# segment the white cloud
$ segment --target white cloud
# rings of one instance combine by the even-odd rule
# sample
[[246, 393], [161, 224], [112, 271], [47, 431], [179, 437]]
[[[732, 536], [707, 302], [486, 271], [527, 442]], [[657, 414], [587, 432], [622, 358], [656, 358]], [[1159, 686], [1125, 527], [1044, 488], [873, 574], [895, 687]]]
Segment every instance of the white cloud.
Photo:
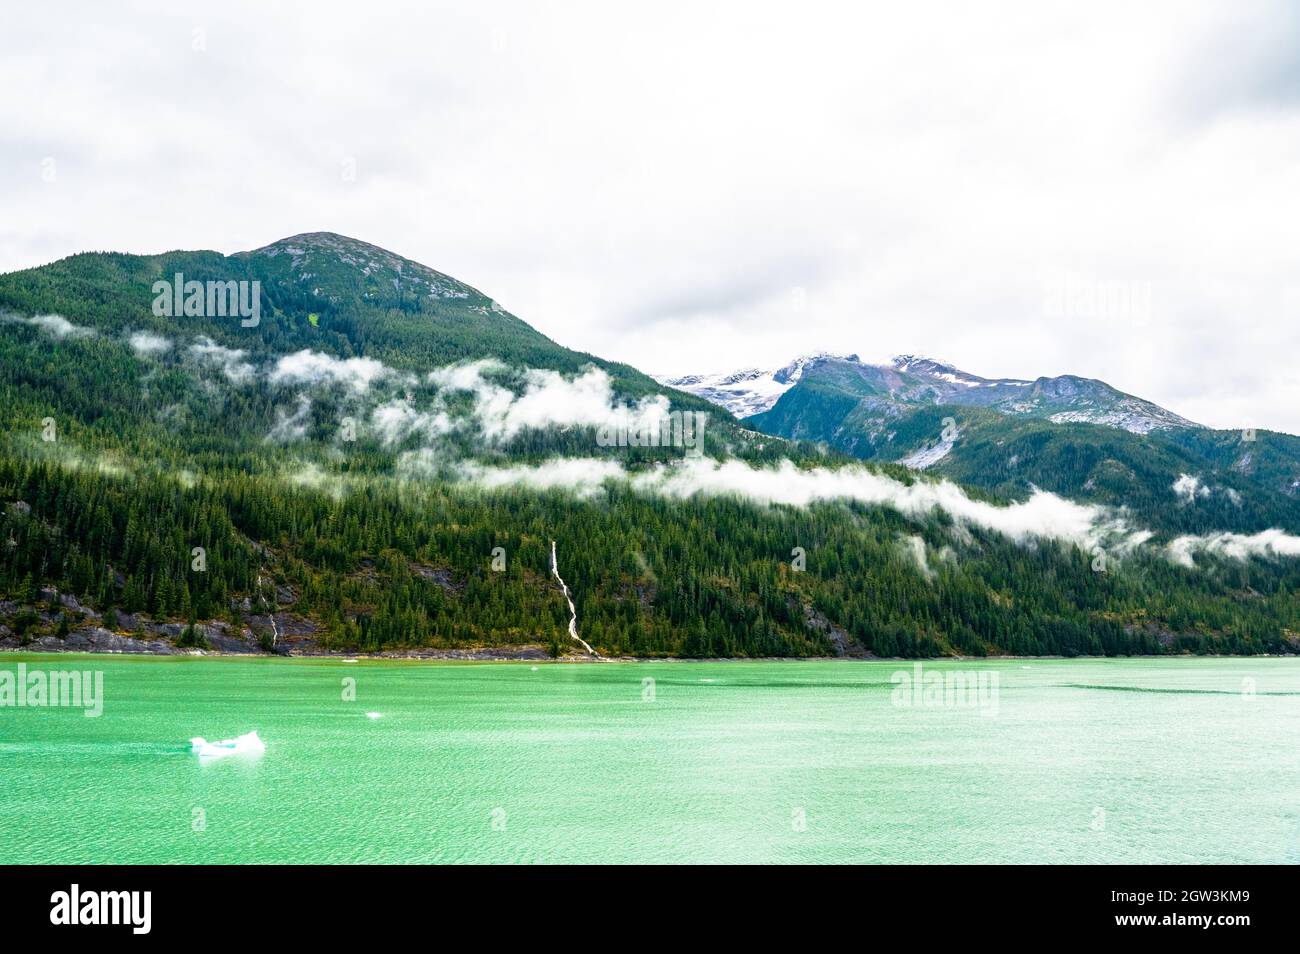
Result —
[[454, 427], [452, 420], [443, 410], [421, 411], [414, 408], [410, 402], [404, 399], [396, 399], [375, 407], [371, 415], [371, 426], [381, 442], [387, 446], [400, 442], [412, 434], [419, 434], [429, 439], [452, 431]]
[[172, 342], [167, 337], [144, 331], [131, 334], [128, 339], [130, 345], [137, 355], [144, 356], [158, 355], [169, 351], [172, 347]]
[[1199, 498], [1203, 499], [1208, 498], [1216, 494], [1223, 494], [1236, 506], [1241, 507], [1243, 498], [1238, 491], [1229, 487], [1216, 486], [1212, 487], [1206, 484], [1197, 475], [1180, 474], [1179, 478], [1171, 485], [1172, 492], [1185, 504], [1190, 504]]
[[488, 490], [495, 490], [515, 486], [539, 491], [552, 490], [568, 490], [580, 496], [588, 497], [599, 493], [606, 480], [624, 478], [625, 474], [621, 465], [613, 461], [588, 458], [555, 458], [539, 465], [517, 465], [501, 467], [489, 467], [470, 462], [459, 464], [457, 470], [462, 479]]
[[11, 315], [0, 316], [5, 321], [12, 323], [24, 323], [34, 327], [58, 339], [94, 337], [96, 333], [93, 329], [75, 324], [62, 316], [54, 314], [44, 314], [30, 317]]
[[[113, 9], [86, 0], [53, 19], [38, 7], [9, 9], [0, 42], [0, 127], [10, 131], [0, 150], [0, 270], [32, 266], [88, 249], [249, 248], [316, 227], [326, 209], [330, 227], [417, 259], [477, 286], [557, 341], [652, 371], [678, 373], [778, 365], [813, 347], [871, 356], [939, 350], [973, 372], [1013, 376], [1068, 373], [1097, 377], [1210, 425], [1300, 429], [1300, 323], [1300, 244], [1293, 239], [1300, 199], [1294, 15], [1283, 2], [1210, 0], [1189, 16], [1181, 0], [999, 3], [997, 17], [970, 3], [787, 5], [759, 0], [708, 5], [502, 2], [372, 9], [359, 19], [352, 4], [319, 2], [308, 19], [290, 7], [235, 1], [205, 10], [203, 49], [194, 49], [194, 16], [159, 0]], [[1045, 285], [1064, 272], [1140, 290], [1141, 308], [1050, 314]], [[222, 216], [139, 216], [147, 207], [222, 209]]]
[[296, 396], [295, 407], [291, 410], [276, 408], [276, 420], [266, 437], [269, 442], [286, 443], [303, 439], [306, 435], [310, 420], [311, 402], [307, 396], [301, 394]]
[[862, 467], [800, 469], [787, 460], [774, 468], [758, 468], [734, 459], [722, 463], [699, 458], [633, 478], [634, 486], [655, 489], [672, 496], [735, 494], [754, 501], [805, 506], [819, 501], [846, 500], [892, 507], [909, 516], [922, 517], [940, 509], [958, 521], [993, 531], [1021, 542], [1036, 538], [1059, 539], [1087, 547], [1097, 544], [1105, 532], [1127, 533], [1127, 528], [1103, 507], [1077, 503], [1036, 489], [1026, 501], [1001, 506], [971, 499], [963, 489], [949, 482], [917, 481], [909, 485]]
[[412, 451], [407, 451], [398, 455], [395, 464], [395, 468], [398, 474], [404, 478], [421, 479], [437, 476], [443, 462], [439, 456], [432, 448], [425, 447]]
[[[1098, 505], [1081, 504], [1035, 488], [1028, 500], [1001, 505], [971, 499], [963, 489], [949, 482], [917, 481], [909, 485], [859, 466], [801, 469], [784, 460], [777, 467], [757, 467], [738, 460], [690, 459], [636, 473], [627, 472], [617, 461], [589, 458], [557, 458], [541, 464], [494, 467], [464, 463], [455, 468], [461, 479], [489, 491], [514, 486], [538, 490], [566, 489], [586, 498], [601, 493], [607, 480], [625, 481], [640, 492], [677, 498], [731, 496], [757, 503], [805, 507], [818, 502], [847, 501], [889, 507], [917, 520], [942, 511], [961, 528], [977, 527], [1025, 544], [1041, 539], [1069, 543], [1088, 551], [1102, 545], [1110, 555], [1123, 556], [1151, 543], [1153, 531], [1132, 526], [1124, 513]], [[1190, 569], [1195, 566], [1194, 554], [1202, 552], [1236, 560], [1300, 556], [1300, 537], [1274, 528], [1250, 535], [1229, 532], [1179, 537], [1160, 548], [1168, 559]], [[902, 537], [900, 544], [926, 575], [933, 573], [920, 536]], [[956, 555], [946, 546], [938, 554], [940, 560], [954, 560]]]
[[1204, 485], [1196, 475], [1181, 474], [1171, 486], [1173, 493], [1186, 503], [1191, 503], [1198, 497], [1207, 497], [1211, 495], [1211, 489]]
[[478, 361], [466, 362], [435, 369], [428, 374], [428, 381], [440, 388], [455, 391], [466, 391], [477, 392], [485, 387], [484, 375], [488, 372], [504, 370], [505, 366], [501, 362], [491, 359], [483, 359]]
[[189, 349], [190, 354], [201, 362], [218, 367], [233, 383], [246, 383], [253, 378], [254, 368], [247, 360], [248, 352], [242, 349], [232, 349], [218, 344], [205, 336], [199, 338]]
[[281, 357], [270, 372], [269, 379], [272, 384], [299, 384], [318, 385], [330, 382], [342, 383], [357, 393], [365, 392], [375, 381], [392, 371], [376, 359], [361, 357], [338, 359], [324, 353], [304, 349], [292, 354]]
[[342, 499], [348, 489], [348, 481], [340, 476], [326, 472], [313, 462], [301, 462], [285, 475], [287, 482], [324, 493], [336, 499]]
[[899, 546], [905, 558], [912, 562], [927, 581], [933, 580], [935, 575], [927, 560], [925, 540], [918, 535], [904, 535], [899, 537]]
[[503, 369], [497, 361], [479, 361], [435, 370], [428, 375], [428, 380], [446, 391], [469, 391], [475, 398], [474, 414], [485, 436], [492, 441], [508, 440], [527, 428], [540, 429], [552, 427], [625, 427], [631, 430], [657, 431], [659, 423], [671, 408], [668, 399], [662, 395], [649, 396], [630, 406], [620, 402], [614, 393], [608, 373], [593, 366], [572, 379], [552, 370], [530, 369], [524, 373], [524, 390], [518, 394], [486, 377], [488, 373]]
[[1148, 533], [1131, 529], [1121, 515], [1098, 505], [1081, 504], [1036, 489], [1026, 501], [1001, 506], [971, 499], [963, 489], [949, 482], [917, 481], [909, 485], [861, 466], [801, 469], [787, 460], [774, 467], [757, 467], [738, 460], [689, 459], [631, 474], [615, 461], [587, 458], [558, 458], [536, 466], [485, 467], [467, 464], [460, 469], [466, 479], [490, 490], [513, 485], [541, 489], [568, 488], [582, 495], [596, 494], [608, 479], [623, 479], [639, 491], [676, 498], [703, 496], [735, 496], [752, 502], [805, 507], [818, 502], [847, 501], [890, 507], [910, 517], [921, 518], [940, 510], [962, 524], [989, 530], [1023, 543], [1038, 539], [1058, 540], [1089, 548], [1106, 540], [1110, 549], [1121, 552], [1150, 537]]
[[1300, 556], [1300, 536], [1291, 535], [1279, 529], [1270, 529], [1249, 535], [1229, 532], [1204, 535], [1187, 535], [1178, 537], [1167, 545], [1167, 552], [1171, 560], [1185, 567], [1195, 566], [1194, 555], [1200, 552], [1241, 560], [1251, 557], [1275, 558]]

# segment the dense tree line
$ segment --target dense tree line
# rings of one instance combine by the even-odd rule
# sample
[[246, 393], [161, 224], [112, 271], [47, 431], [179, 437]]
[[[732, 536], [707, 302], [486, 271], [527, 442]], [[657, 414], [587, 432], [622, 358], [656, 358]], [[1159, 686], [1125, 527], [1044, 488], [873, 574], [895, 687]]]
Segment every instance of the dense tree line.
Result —
[[[927, 577], [898, 541], [918, 526], [889, 511], [830, 504], [811, 508], [759, 507], [733, 500], [669, 501], [616, 489], [597, 502], [556, 494], [472, 491], [440, 485], [395, 485], [374, 478], [338, 496], [290, 485], [280, 478], [233, 473], [187, 486], [165, 475], [121, 476], [11, 459], [0, 462], [0, 499], [6, 502], [0, 529], [0, 593], [20, 601], [45, 584], [87, 597], [93, 605], [164, 619], [241, 618], [239, 603], [287, 587], [295, 597], [287, 609], [318, 621], [329, 645], [357, 648], [541, 643], [567, 649], [567, 609], [549, 571], [550, 540], [556, 540], [563, 574], [574, 592], [582, 636], [604, 652], [652, 655], [809, 655], [835, 652], [827, 631], [809, 623], [814, 616], [846, 631], [854, 647], [881, 655], [1097, 653], [1192, 651], [1286, 651], [1286, 635], [1300, 630], [1295, 571], [1280, 563], [1219, 564], [1191, 572], [1150, 556], [1098, 573], [1077, 549], [1043, 545], [1033, 550], [979, 533], [964, 543], [943, 518], [922, 525], [933, 577]], [[206, 569], [193, 570], [193, 547], [205, 548]], [[504, 570], [491, 568], [495, 547], [505, 550]], [[790, 554], [797, 545], [806, 555], [802, 571]]]
[[[575, 600], [581, 636], [604, 653], [763, 656], [869, 652], [881, 655], [1294, 651], [1300, 626], [1295, 562], [1200, 560], [1200, 569], [1188, 570], [1148, 552], [1095, 572], [1089, 555], [1067, 545], [1019, 545], [994, 534], [960, 530], [941, 514], [920, 522], [888, 509], [829, 503], [806, 508], [770, 507], [723, 498], [676, 500], [643, 495], [616, 484], [587, 499], [561, 492], [477, 491], [437, 470], [414, 474], [400, 467], [401, 452], [421, 447], [419, 439], [389, 445], [362, 427], [355, 443], [339, 443], [339, 423], [349, 415], [364, 423], [369, 405], [345, 386], [315, 386], [295, 441], [276, 440], [273, 428], [299, 396], [258, 376], [240, 383], [185, 350], [199, 332], [263, 362], [306, 346], [341, 358], [365, 353], [412, 372], [466, 357], [497, 356], [507, 363], [578, 372], [590, 358], [557, 346], [478, 295], [431, 299], [397, 279], [314, 266], [311, 288], [283, 269], [287, 259], [227, 258], [210, 252], [161, 256], [87, 255], [0, 278], [0, 314], [58, 313], [91, 332], [57, 335], [22, 321], [0, 321], [0, 598], [12, 601], [25, 629], [43, 587], [74, 594], [111, 621], [118, 615], [185, 622], [223, 618], [238, 624], [278, 609], [313, 621], [324, 644], [347, 649], [539, 644], [569, 650], [567, 607], [548, 568], [551, 540]], [[1128, 438], [1082, 429], [1075, 444], [1045, 442], [1029, 425], [1012, 433], [991, 431], [978, 496], [1002, 502], [1024, 490], [993, 450], [1006, 437], [1037, 453], [1044, 482], [1087, 483], [1109, 466], [1137, 476], [1144, 492], [1131, 496], [1142, 516], [1167, 533], [1215, 527], [1211, 511], [1173, 508]], [[149, 282], [180, 270], [189, 278], [255, 276], [267, 283], [267, 311], [256, 336], [210, 319], [159, 320], [149, 313]], [[681, 455], [655, 448], [601, 449], [588, 428], [528, 429], [510, 441], [491, 445], [468, 433], [441, 437], [433, 463], [539, 463], [551, 457], [612, 454], [629, 469]], [[717, 410], [705, 439], [710, 455], [836, 466], [847, 456], [746, 431]], [[604, 362], [625, 401], [657, 388], [640, 372]], [[133, 354], [126, 335], [141, 329], [167, 334], [175, 347], [144, 357]], [[1277, 502], [1266, 501], [1250, 519], [1269, 520]], [[504, 568], [493, 569], [494, 549], [505, 551]], [[917, 478], [885, 465], [900, 481]], [[933, 427], [920, 418], [899, 427]]]

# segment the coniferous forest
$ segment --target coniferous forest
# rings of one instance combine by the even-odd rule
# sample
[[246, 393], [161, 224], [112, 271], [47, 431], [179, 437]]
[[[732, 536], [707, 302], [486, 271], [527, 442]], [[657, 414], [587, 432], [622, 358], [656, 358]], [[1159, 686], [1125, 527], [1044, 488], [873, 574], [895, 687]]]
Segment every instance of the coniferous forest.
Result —
[[[317, 234], [237, 256], [86, 254], [0, 279], [0, 638], [23, 646], [91, 628], [144, 638], [165, 625], [177, 645], [203, 648], [215, 623], [259, 650], [401, 651], [420, 648], [539, 647], [557, 655], [573, 653], [568, 608], [548, 561], [555, 540], [560, 570], [574, 597], [579, 635], [602, 654], [712, 656], [1077, 654], [1294, 652], [1300, 647], [1299, 568], [1293, 559], [1204, 552], [1188, 567], [1150, 544], [1103, 556], [1068, 540], [1006, 537], [936, 510], [922, 514], [842, 499], [776, 505], [735, 495], [652, 495], [623, 480], [577, 484], [474, 481], [475, 468], [549, 468], [557, 458], [608, 461], [634, 474], [681, 459], [678, 447], [605, 447], [588, 421], [529, 421], [503, 435], [445, 424], [477, 398], [430, 380], [430, 371], [486, 360], [478, 394], [526, 394], [549, 371], [562, 387], [594, 369], [629, 406], [665, 391], [641, 372], [558, 346], [469, 286], [361, 242]], [[1018, 439], [1040, 443], [1064, 494], [1082, 482], [1079, 448], [1092, 468], [1113, 462], [1138, 482], [1128, 514], [1165, 542], [1178, 534], [1286, 528], [1295, 519], [1276, 495], [1196, 512], [1177, 507], [1162, 471], [1145, 478], [1139, 464], [1177, 453], [1166, 444], [1144, 449], [1127, 434], [1110, 446], [1092, 426], [1035, 427]], [[691, 395], [668, 391], [674, 410], [709, 412], [703, 453], [761, 468], [788, 459], [801, 469], [861, 466], [840, 449], [763, 435]], [[246, 330], [229, 317], [159, 317], [151, 309], [153, 283], [181, 272], [187, 279], [260, 280], [263, 300], [260, 326]], [[959, 476], [972, 499], [1006, 507], [1024, 494], [989, 468]], [[905, 485], [930, 478], [882, 463], [876, 469]]]

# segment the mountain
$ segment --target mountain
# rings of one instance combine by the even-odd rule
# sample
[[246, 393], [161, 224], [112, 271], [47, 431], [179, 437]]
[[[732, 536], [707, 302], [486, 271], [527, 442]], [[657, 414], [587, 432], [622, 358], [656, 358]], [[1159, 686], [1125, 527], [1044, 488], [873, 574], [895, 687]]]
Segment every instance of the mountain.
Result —
[[[1034, 654], [1300, 651], [1296, 439], [1262, 431], [1246, 446], [1083, 378], [991, 382], [924, 358], [871, 367], [852, 356], [811, 355], [773, 373], [689, 382], [695, 394], [551, 340], [465, 282], [373, 245], [330, 233], [303, 233], [248, 252], [87, 253], [0, 277], [0, 635], [0, 647], [186, 651], [206, 646], [238, 652], [405, 651], [583, 654], [569, 627], [601, 654], [711, 656]], [[742, 410], [767, 406], [741, 423], [702, 392]]]
[[789, 364], [774, 371], [751, 369], [728, 373], [691, 375], [680, 377], [656, 376], [656, 380], [667, 386], [698, 395], [713, 403], [723, 407], [739, 419], [768, 411], [784, 393], [796, 385], [808, 367], [824, 360], [840, 360], [857, 362], [857, 355], [835, 356], [824, 352], [797, 358]]
[[[1126, 507], [1150, 522], [1173, 530], [1199, 527], [1259, 531], [1272, 525], [1300, 531], [1300, 438], [1262, 430], [1244, 442], [1243, 432], [1209, 430], [1153, 403], [1122, 392], [1101, 381], [1069, 375], [1031, 379], [989, 379], [959, 369], [951, 363], [909, 354], [882, 365], [864, 363], [855, 356], [819, 354], [802, 358], [787, 370], [703, 379], [698, 376], [673, 379], [677, 386], [730, 407], [758, 406], [749, 395], [769, 394], [780, 377], [781, 391], [766, 410], [743, 419], [746, 424], [771, 435], [830, 446], [863, 460], [890, 461], [1014, 497], [1041, 488], [1075, 499]], [[1174, 485], [1184, 478], [1197, 481], [1202, 491], [1190, 508], [1169, 507]], [[736, 377], [725, 393], [713, 383]]]
[[[177, 251], [154, 255], [85, 252], [41, 267], [3, 275], [0, 307], [18, 315], [56, 314], [102, 335], [182, 332], [253, 353], [278, 354], [305, 347], [328, 350], [342, 357], [364, 354], [402, 367], [492, 357], [511, 363], [575, 371], [592, 363], [610, 372], [629, 392], [644, 393], [661, 390], [653, 380], [630, 367], [561, 347], [469, 285], [376, 246], [333, 233], [317, 232], [292, 236], [255, 250], [225, 256], [211, 251]], [[260, 281], [263, 300], [262, 322], [253, 331], [231, 319], [205, 316], [161, 317], [152, 313], [155, 281], [171, 281], [179, 273], [188, 281]]]
[[991, 408], [1005, 414], [1045, 418], [1058, 423], [1096, 423], [1138, 433], [1199, 426], [1148, 401], [1125, 394], [1102, 381], [1067, 375], [1030, 380], [985, 378], [965, 372], [946, 362], [914, 355], [898, 356], [888, 365], [865, 364], [856, 355], [836, 356], [825, 352], [801, 357], [777, 371], [748, 370], [727, 374], [659, 378], [660, 382], [701, 396], [728, 409], [739, 418], [770, 412], [782, 397], [804, 379], [824, 390], [830, 387], [876, 410], [881, 421], [903, 409], [927, 405], [949, 405]]

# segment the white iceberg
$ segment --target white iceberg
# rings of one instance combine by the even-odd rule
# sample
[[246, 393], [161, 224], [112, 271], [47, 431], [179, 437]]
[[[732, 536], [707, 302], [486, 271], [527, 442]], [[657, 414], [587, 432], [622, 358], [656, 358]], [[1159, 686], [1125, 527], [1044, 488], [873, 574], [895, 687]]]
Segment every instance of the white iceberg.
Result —
[[235, 738], [210, 742], [201, 737], [191, 738], [191, 750], [199, 755], [200, 759], [218, 758], [236, 754], [243, 755], [252, 755], [264, 753], [265, 747], [256, 730]]

